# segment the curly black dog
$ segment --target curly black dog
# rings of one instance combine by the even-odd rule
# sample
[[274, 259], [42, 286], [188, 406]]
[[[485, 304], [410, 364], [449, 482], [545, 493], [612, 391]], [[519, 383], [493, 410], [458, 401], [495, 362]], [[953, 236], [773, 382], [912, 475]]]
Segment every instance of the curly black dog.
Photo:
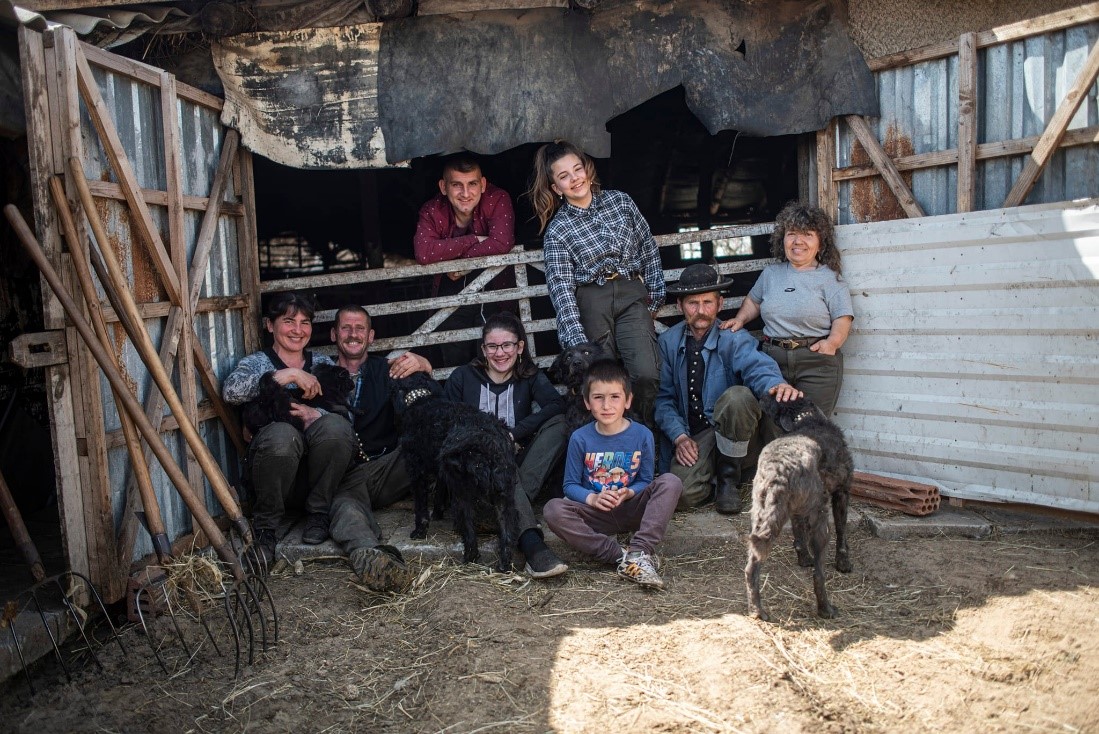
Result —
[[414, 502], [414, 527], [411, 538], [425, 538], [429, 522], [429, 490], [431, 478], [435, 479], [434, 518], [438, 520], [448, 499], [453, 512], [455, 528], [463, 540], [465, 563], [479, 560], [476, 532], [477, 518], [493, 516], [497, 529], [499, 570], [511, 571], [513, 544], [517, 536], [519, 522], [513, 494], [519, 481], [512, 440], [505, 426], [498, 420], [472, 406], [442, 399], [439, 384], [425, 373], [416, 373], [394, 382], [393, 400], [400, 422], [400, 447], [411, 482]]
[[[836, 531], [835, 569], [845, 574], [852, 570], [846, 538], [846, 526], [853, 462], [841, 430], [805, 397], [780, 403], [768, 394], [760, 400], [761, 407], [787, 434], [769, 443], [761, 453], [753, 485], [748, 561], [745, 576], [750, 609], [753, 615], [765, 621], [770, 620], [760, 603], [759, 570], [786, 521], [790, 518], [801, 565], [812, 563], [818, 615], [824, 618], [833, 618], [837, 612], [829, 602], [824, 584], [823, 555], [829, 540], [827, 509], [830, 503]], [[806, 551], [807, 541], [811, 550], [811, 559]]]
[[292, 402], [302, 403], [331, 412], [347, 415], [349, 411], [348, 399], [354, 387], [353, 379], [346, 369], [334, 364], [316, 364], [311, 372], [321, 385], [321, 394], [309, 400], [303, 400], [301, 388], [286, 389], [275, 381], [271, 373], [264, 374], [260, 379], [258, 396], [243, 407], [241, 416], [245, 425], [254, 436], [263, 427], [273, 422], [286, 422], [303, 432], [304, 425], [301, 419], [291, 414], [290, 407]]
[[591, 342], [581, 342], [565, 350], [555, 358], [548, 371], [549, 376], [555, 383], [566, 385], [566, 404], [565, 419], [567, 428], [570, 433], [592, 420], [583, 398], [583, 386], [586, 373], [591, 364], [604, 356], [604, 351], [599, 344]]

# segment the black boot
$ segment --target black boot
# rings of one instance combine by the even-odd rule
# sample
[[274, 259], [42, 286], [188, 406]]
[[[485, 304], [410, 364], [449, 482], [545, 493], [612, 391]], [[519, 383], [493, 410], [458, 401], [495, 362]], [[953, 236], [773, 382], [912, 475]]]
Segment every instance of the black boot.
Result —
[[716, 473], [715, 510], [721, 514], [738, 514], [741, 510], [740, 485], [741, 469], [741, 458], [728, 457], [717, 451], [716, 458]]

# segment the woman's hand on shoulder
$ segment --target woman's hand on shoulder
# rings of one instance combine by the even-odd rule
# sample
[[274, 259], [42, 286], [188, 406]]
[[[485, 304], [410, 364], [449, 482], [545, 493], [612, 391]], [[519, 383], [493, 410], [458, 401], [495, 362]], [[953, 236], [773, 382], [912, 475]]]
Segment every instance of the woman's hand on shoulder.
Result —
[[744, 322], [738, 317], [735, 317], [719, 322], [719, 329], [724, 330], [736, 331], [744, 327]]

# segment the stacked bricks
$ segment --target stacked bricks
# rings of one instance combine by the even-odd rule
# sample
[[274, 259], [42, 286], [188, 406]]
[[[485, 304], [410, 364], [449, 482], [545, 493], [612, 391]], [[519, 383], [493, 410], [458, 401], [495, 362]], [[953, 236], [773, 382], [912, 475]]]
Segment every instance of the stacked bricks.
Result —
[[909, 515], [922, 516], [931, 514], [938, 510], [940, 503], [940, 493], [936, 486], [860, 472], [854, 472], [851, 488], [851, 495], [863, 499], [876, 506], [899, 511]]

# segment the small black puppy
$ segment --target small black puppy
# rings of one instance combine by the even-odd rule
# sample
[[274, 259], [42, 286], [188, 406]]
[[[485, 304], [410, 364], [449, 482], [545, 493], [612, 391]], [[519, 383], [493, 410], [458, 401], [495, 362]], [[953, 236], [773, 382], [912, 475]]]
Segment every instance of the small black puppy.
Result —
[[604, 356], [604, 351], [599, 344], [592, 342], [581, 342], [565, 350], [555, 358], [548, 371], [549, 376], [555, 383], [566, 385], [566, 404], [565, 419], [567, 428], [570, 433], [592, 420], [583, 398], [583, 386], [586, 373], [591, 364]]
[[819, 616], [832, 619], [837, 612], [829, 602], [825, 588], [822, 559], [829, 540], [827, 509], [831, 506], [836, 532], [835, 568], [845, 574], [852, 570], [846, 538], [846, 526], [853, 462], [841, 430], [805, 397], [780, 403], [768, 394], [759, 401], [763, 412], [774, 420], [787, 434], [769, 443], [761, 453], [753, 485], [750, 534], [745, 578], [751, 614], [765, 621], [770, 619], [760, 603], [759, 570], [787, 519], [791, 520], [800, 562], [806, 566], [806, 542], [812, 555], [814, 588]]
[[427, 374], [419, 372], [394, 382], [393, 395], [394, 406], [400, 421], [400, 447], [411, 483], [414, 503], [414, 525], [411, 538], [425, 538], [429, 524], [429, 498], [431, 479], [435, 480], [434, 519], [440, 519], [448, 499], [453, 512], [455, 528], [463, 540], [465, 562], [474, 562], [480, 557], [476, 537], [477, 518], [492, 516], [497, 527], [499, 570], [511, 571], [513, 545], [518, 533], [518, 517], [513, 494], [519, 482], [512, 441], [506, 427], [497, 419], [472, 406], [443, 399], [438, 383]]
[[347, 370], [335, 364], [316, 364], [311, 372], [321, 385], [321, 393], [310, 400], [303, 400], [301, 388], [285, 388], [275, 381], [271, 373], [264, 374], [260, 379], [258, 396], [242, 408], [242, 420], [253, 436], [263, 427], [273, 422], [289, 423], [299, 430], [305, 430], [302, 420], [290, 413], [291, 403], [296, 402], [344, 415], [349, 415], [348, 399], [354, 387], [354, 382]]

